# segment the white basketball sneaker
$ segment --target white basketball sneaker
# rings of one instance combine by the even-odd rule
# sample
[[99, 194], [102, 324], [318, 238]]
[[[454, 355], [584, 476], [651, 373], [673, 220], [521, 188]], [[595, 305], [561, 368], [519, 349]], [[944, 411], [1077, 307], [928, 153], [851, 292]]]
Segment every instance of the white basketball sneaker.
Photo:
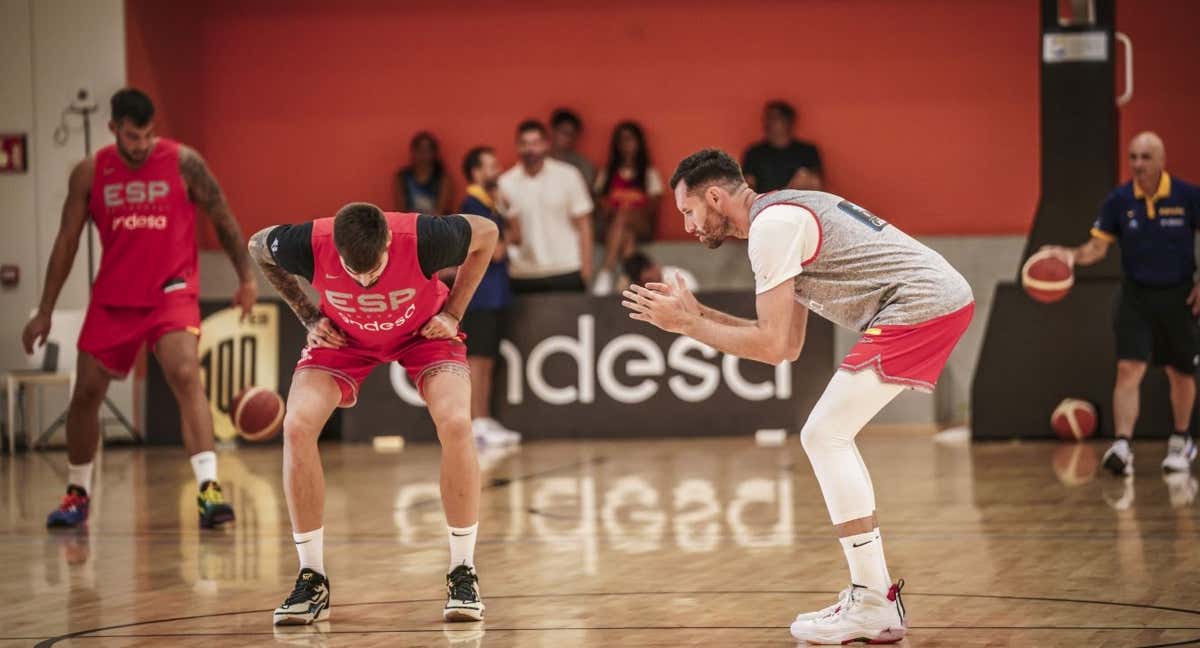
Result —
[[1188, 472], [1197, 455], [1197, 445], [1190, 435], [1172, 434], [1168, 440], [1168, 451], [1162, 462], [1162, 468], [1164, 472]]
[[447, 601], [444, 607], [443, 620], [450, 622], [464, 622], [479, 621], [483, 619], [485, 607], [482, 601], [478, 583], [478, 577], [473, 567], [463, 564], [455, 567], [447, 576]]
[[1114, 475], [1118, 477], [1133, 475], [1133, 453], [1127, 440], [1123, 438], [1118, 438], [1103, 456], [1101, 462], [1102, 466]]
[[309, 568], [303, 568], [300, 573], [293, 590], [284, 602], [273, 613], [273, 625], [305, 625], [328, 620], [330, 615], [330, 584], [325, 576]]
[[796, 621], [790, 626], [791, 635], [796, 639], [810, 643], [836, 645], [857, 642], [876, 644], [896, 643], [903, 639], [906, 633], [905, 611], [900, 594], [904, 584], [902, 580], [890, 587], [886, 597], [860, 586], [852, 586], [847, 595], [832, 612], [819, 617]]
[[853, 588], [858, 586], [853, 585], [843, 590], [838, 594], [837, 601], [831, 605], [817, 611], [797, 614], [794, 622], [806, 621], [826, 616], [834, 612], [843, 604]]
[[519, 445], [522, 437], [520, 433], [507, 428], [498, 421], [489, 417], [482, 417], [472, 420], [472, 431], [478, 447], [505, 447]]

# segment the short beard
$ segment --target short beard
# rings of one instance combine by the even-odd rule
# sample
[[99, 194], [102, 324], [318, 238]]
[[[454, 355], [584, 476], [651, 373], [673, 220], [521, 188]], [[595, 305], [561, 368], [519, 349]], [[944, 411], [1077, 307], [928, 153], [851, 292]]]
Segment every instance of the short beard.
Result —
[[136, 158], [123, 148], [118, 147], [118, 151], [124, 160], [134, 163], [139, 163], [144, 162], [148, 154], [144, 155], [140, 158]]
[[700, 237], [700, 242], [710, 249], [718, 249], [723, 243], [731, 234], [731, 227], [729, 221], [724, 216], [720, 216], [721, 220], [719, 232], [715, 237]]

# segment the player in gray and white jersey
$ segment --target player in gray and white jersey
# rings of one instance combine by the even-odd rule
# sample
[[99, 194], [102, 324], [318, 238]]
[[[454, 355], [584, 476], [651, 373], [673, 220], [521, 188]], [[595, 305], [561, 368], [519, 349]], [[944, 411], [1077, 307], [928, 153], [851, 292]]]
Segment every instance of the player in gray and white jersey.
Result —
[[633, 286], [623, 294], [631, 317], [700, 341], [726, 353], [774, 364], [799, 356], [810, 311], [864, 335], [844, 360], [804, 425], [800, 437], [814, 469], [851, 572], [851, 584], [834, 604], [823, 610], [799, 615], [790, 627], [793, 637], [811, 642], [837, 644], [858, 640], [889, 644], [903, 639], [906, 629], [900, 592], [904, 581], [893, 584], [884, 559], [871, 480], [854, 441], [858, 431], [905, 388], [932, 391], [950, 353], [970, 323], [974, 305], [969, 284], [944, 258], [867, 210], [831, 193], [787, 190], [759, 195], [748, 187], [736, 162], [721, 150], [705, 149], [683, 159], [669, 183], [687, 230], [712, 249], [729, 237], [746, 238], [756, 285], [756, 320], [741, 319], [702, 305], [680, 281]]

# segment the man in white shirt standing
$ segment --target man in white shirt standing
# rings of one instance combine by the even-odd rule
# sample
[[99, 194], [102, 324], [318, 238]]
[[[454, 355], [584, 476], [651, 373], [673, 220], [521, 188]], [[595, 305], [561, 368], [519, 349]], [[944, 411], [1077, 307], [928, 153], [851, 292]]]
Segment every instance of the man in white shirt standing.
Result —
[[592, 277], [593, 236], [591, 221], [593, 202], [582, 175], [574, 166], [548, 157], [548, 139], [546, 127], [536, 120], [527, 120], [519, 125], [517, 131], [518, 164], [499, 177], [499, 188], [508, 202], [506, 216], [510, 226], [519, 228], [521, 244], [509, 247], [511, 288], [515, 294], [559, 291], [583, 292]]
[[725, 353], [772, 364], [797, 358], [803, 345], [809, 311], [863, 335], [845, 358], [801, 430], [801, 442], [809, 458], [849, 567], [851, 584], [832, 606], [799, 615], [790, 627], [794, 638], [812, 643], [839, 644], [852, 642], [893, 643], [902, 640], [907, 628], [900, 593], [904, 581], [891, 582], [876, 517], [873, 485], [854, 440], [860, 429], [905, 388], [932, 391], [948, 357], [971, 320], [974, 297], [965, 279], [941, 256], [867, 210], [840, 197], [825, 192], [785, 190], [759, 194], [749, 187], [737, 163], [722, 150], [704, 149], [683, 160], [669, 182], [687, 230], [712, 249], [730, 237], [748, 239], [748, 252], [756, 283], [756, 320], [741, 319], [700, 304], [681, 281], [632, 286], [623, 293], [630, 317], [697, 340]]

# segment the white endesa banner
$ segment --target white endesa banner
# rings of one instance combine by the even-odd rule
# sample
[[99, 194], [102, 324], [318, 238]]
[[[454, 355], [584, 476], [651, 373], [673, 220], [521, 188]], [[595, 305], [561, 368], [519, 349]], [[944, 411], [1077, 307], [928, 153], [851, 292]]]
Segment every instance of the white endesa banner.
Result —
[[[805, 348], [799, 361], [772, 366], [728, 356], [694, 340], [662, 332], [629, 318], [619, 299], [572, 295], [525, 296], [514, 305], [493, 389], [493, 413], [507, 425], [531, 438], [576, 437], [634, 437], [748, 434], [759, 428], [798, 428], [801, 413], [810, 410], [833, 373], [831, 325], [818, 318], [810, 319]], [[412, 440], [435, 439], [433, 427], [417, 393], [398, 364], [376, 370], [364, 383], [356, 407], [343, 412], [343, 439], [365, 440], [378, 435], [401, 434]], [[700, 299], [710, 306], [743, 316], [753, 316], [753, 293], [705, 293]]]

